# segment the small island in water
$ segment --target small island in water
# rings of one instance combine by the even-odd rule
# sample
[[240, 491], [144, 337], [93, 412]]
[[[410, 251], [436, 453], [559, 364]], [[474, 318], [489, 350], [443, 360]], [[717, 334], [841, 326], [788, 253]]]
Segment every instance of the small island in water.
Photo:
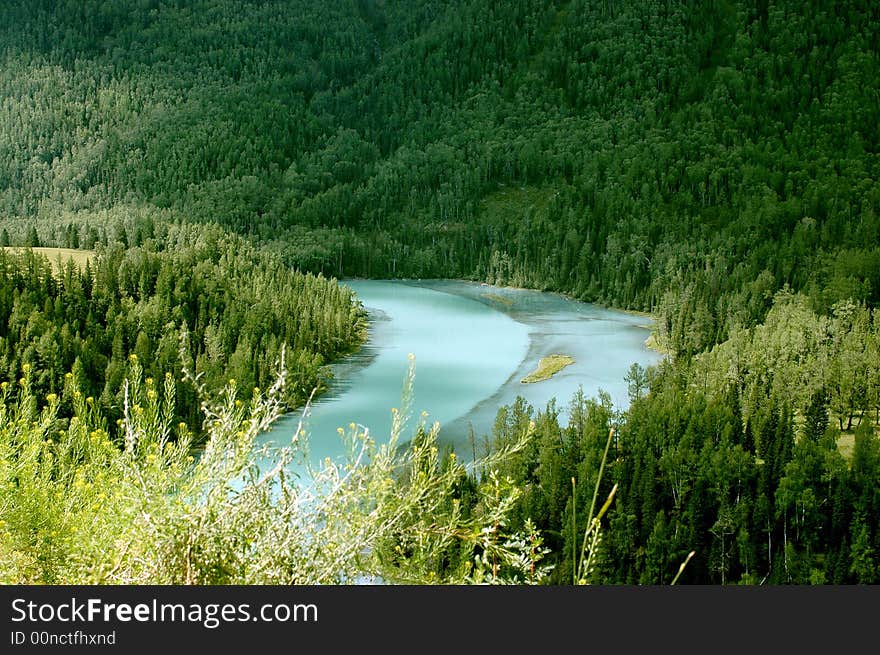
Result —
[[538, 368], [521, 379], [521, 383], [527, 384], [539, 382], [550, 378], [567, 366], [573, 364], [575, 360], [568, 355], [554, 354], [543, 358], [539, 361]]

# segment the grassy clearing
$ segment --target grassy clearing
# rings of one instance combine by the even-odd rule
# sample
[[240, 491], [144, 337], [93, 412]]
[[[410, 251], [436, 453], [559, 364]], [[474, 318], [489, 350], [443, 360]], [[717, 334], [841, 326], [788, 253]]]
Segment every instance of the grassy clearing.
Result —
[[855, 442], [855, 435], [852, 433], [841, 433], [837, 440], [838, 452], [848, 461], [852, 460]]
[[[876, 436], [880, 426], [880, 422], [876, 421], [876, 416], [873, 409], [866, 413], [862, 411], [854, 411], [852, 419], [852, 425], [850, 429], [844, 429], [839, 432], [837, 439], [837, 446], [840, 453], [847, 461], [851, 462], [853, 455], [855, 444], [855, 433], [858, 427], [864, 422], [870, 424]], [[836, 426], [841, 418], [829, 410], [828, 416], [830, 425]], [[843, 425], [848, 422], [848, 416], [844, 415], [842, 418]]]
[[62, 265], [71, 260], [80, 268], [84, 267], [87, 262], [92, 261], [95, 255], [95, 250], [84, 250], [65, 248], [39, 247], [30, 248], [18, 247], [5, 247], [4, 250], [12, 252], [19, 252], [30, 249], [35, 253], [42, 255], [48, 258], [56, 274], [60, 271], [59, 262], [59, 258]]
[[521, 379], [521, 384], [534, 383], [549, 379], [567, 366], [574, 363], [574, 359], [570, 356], [558, 354], [553, 354], [540, 360], [537, 369]]

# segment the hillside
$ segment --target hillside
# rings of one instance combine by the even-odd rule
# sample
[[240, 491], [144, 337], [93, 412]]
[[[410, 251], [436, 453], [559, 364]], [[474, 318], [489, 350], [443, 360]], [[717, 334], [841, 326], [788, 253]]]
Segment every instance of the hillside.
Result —
[[[820, 311], [846, 296], [874, 303], [880, 290], [878, 235], [878, 10], [871, 2], [837, 2], [833, 11], [792, 2], [521, 2], [451, 1], [253, 2], [153, 2], [6, 2], [0, 12], [4, 76], [0, 122], [0, 211], [9, 218], [49, 217], [60, 208], [79, 213], [131, 204], [161, 207], [189, 220], [215, 221], [269, 243], [295, 266], [332, 275], [466, 277], [565, 291], [580, 298], [662, 313], [673, 351], [695, 352], [764, 317], [772, 292], [786, 284], [809, 293]], [[65, 237], [43, 224], [43, 237], [62, 247]]]
[[[656, 369], [630, 371], [631, 406], [622, 413], [606, 398], [572, 398], [569, 425], [559, 425], [557, 405], [501, 407], [489, 449], [495, 452], [529, 434], [533, 440], [500, 468], [510, 477], [509, 529], [546, 538], [552, 582], [575, 582], [578, 541], [595, 495], [619, 489], [606, 514], [609, 531], [595, 574], [610, 583], [668, 583], [690, 550], [697, 551], [682, 581], [712, 583], [875, 583], [880, 581], [880, 441], [880, 318], [880, 3], [857, 0], [828, 4], [779, 1], [453, 0], [119, 0], [7, 0], [0, 8], [0, 215], [3, 245], [93, 249], [143, 272], [150, 292], [160, 269], [182, 274], [202, 247], [201, 230], [233, 249], [198, 278], [216, 292], [217, 321], [258, 329], [245, 340], [196, 313], [202, 369], [220, 386], [228, 370], [209, 354], [213, 345], [263, 385], [269, 362], [250, 370], [263, 342], [276, 353], [280, 340], [249, 318], [248, 280], [224, 276], [223, 266], [262, 256], [255, 285], [266, 289], [280, 276], [315, 326], [276, 316], [302, 353], [300, 402], [325, 361], [359, 341], [359, 314], [332, 277], [465, 278], [552, 291], [660, 317], [656, 342], [671, 358]], [[37, 392], [55, 390], [67, 361], [34, 358], [65, 311], [50, 288], [33, 308], [19, 302], [11, 279], [6, 303], [21, 342], [35, 341], [30, 352], [3, 342], [6, 377], [31, 360], [48, 369]], [[468, 568], [474, 549], [459, 552], [446, 542], [424, 560], [392, 534], [386, 543], [395, 566], [413, 565], [426, 580], [450, 579]], [[126, 351], [159, 343], [168, 334], [140, 334], [132, 320], [117, 347], [108, 328], [103, 343], [118, 383]], [[445, 500], [465, 517], [479, 516], [478, 482], [463, 474]], [[178, 252], [155, 253], [155, 235], [179, 231], [192, 237]], [[117, 388], [94, 375], [87, 381], [112, 415]], [[30, 331], [24, 309], [51, 316], [43, 332]], [[107, 304], [138, 314], [147, 310], [107, 291]], [[179, 300], [166, 284], [163, 299]], [[179, 364], [171, 354], [156, 365]], [[329, 297], [335, 311], [319, 311]]]

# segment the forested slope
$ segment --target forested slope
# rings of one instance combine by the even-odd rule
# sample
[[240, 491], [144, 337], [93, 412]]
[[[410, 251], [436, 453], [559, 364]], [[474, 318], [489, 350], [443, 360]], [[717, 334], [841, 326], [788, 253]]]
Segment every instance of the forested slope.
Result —
[[600, 487], [602, 499], [617, 485], [616, 497], [609, 511], [602, 558], [592, 579], [625, 584], [669, 584], [691, 550], [695, 552], [682, 577], [682, 582], [757, 584], [877, 583], [880, 578], [880, 443], [876, 435], [880, 398], [880, 332], [877, 312], [843, 302], [829, 317], [813, 313], [805, 296], [779, 293], [763, 325], [741, 332], [698, 358], [668, 361], [647, 373], [634, 367], [628, 376], [631, 406], [621, 414], [605, 395], [592, 400], [579, 393], [569, 400], [568, 424], [560, 422], [558, 403], [533, 409], [523, 402], [501, 409], [493, 433], [495, 448], [511, 442], [534, 421], [532, 445], [504, 469], [524, 491], [513, 526], [530, 517], [547, 538], [557, 584], [572, 582], [572, 562], [579, 552], [609, 430], [615, 429]]
[[0, 191], [4, 215], [22, 218], [129, 203], [166, 207], [191, 220], [215, 221], [271, 242], [291, 264], [333, 275], [470, 277], [569, 292], [580, 298], [660, 311], [675, 352], [696, 352], [763, 318], [772, 292], [786, 284], [808, 291], [820, 311], [847, 297], [874, 303], [880, 286], [877, 262], [878, 9], [868, 1], [809, 7], [799, 2], [516, 2], [254, 2], [4, 2]]
[[[325, 278], [291, 271], [269, 256], [257, 252], [240, 237], [231, 236], [214, 226], [181, 226], [150, 235], [141, 244], [127, 248], [118, 242], [100, 249], [83, 267], [69, 261], [56, 271], [46, 257], [29, 252], [0, 251], [0, 380], [16, 381], [27, 368], [32, 393], [58, 395], [72, 384], [110, 419], [122, 418], [123, 381], [131, 359], [137, 360], [155, 394], [184, 368], [207, 390], [217, 391], [232, 380], [238, 398], [250, 398], [255, 387], [266, 389], [276, 381], [284, 347], [284, 363], [289, 372], [283, 399], [291, 407], [301, 404], [327, 380], [324, 364], [356, 347], [362, 339], [363, 317], [350, 289]], [[167, 401], [171, 412], [197, 434], [202, 431], [202, 413], [193, 387], [182, 385]], [[109, 429], [115, 434], [114, 420]]]
[[[616, 430], [601, 489], [619, 484], [594, 577], [611, 582], [668, 583], [689, 551], [697, 551], [683, 582], [877, 582], [880, 577], [877, 420], [880, 359], [876, 314], [880, 293], [880, 6], [873, 2], [528, 0], [339, 0], [335, 2], [198, 0], [9, 0], [0, 7], [0, 204], [3, 244], [99, 248], [114, 263], [107, 275], [133, 270], [159, 295], [163, 266], [179, 272], [203, 257], [218, 267], [247, 262], [201, 253], [197, 236], [176, 255], [150, 245], [156, 231], [214, 222], [208, 233], [239, 232], [257, 248], [302, 271], [332, 276], [459, 277], [566, 292], [578, 298], [657, 313], [660, 340], [673, 357], [655, 371], [632, 371], [632, 406], [622, 414], [601, 399], [574, 398], [570, 425], [558, 426], [555, 407], [501, 409], [493, 449], [532, 433], [530, 445], [505, 466], [517, 490], [511, 528], [531, 534], [533, 519], [547, 540], [554, 581], [569, 582], [583, 524], [609, 429]], [[44, 331], [30, 329], [13, 302], [2, 363], [10, 380], [24, 361], [38, 364], [40, 391], [51, 392], [68, 361], [51, 359]], [[217, 342], [240, 363], [274, 352], [269, 333], [211, 332], [207, 317], [195, 362], [219, 385], [229, 371], [210, 365]], [[332, 356], [356, 330], [356, 320], [330, 282], [309, 279], [307, 314], [328, 293], [339, 310], [321, 321], [319, 351]], [[391, 543], [398, 562], [441, 577], [468, 565], [457, 552], [425, 561]], [[148, 343], [130, 322], [106, 325], [110, 363]], [[57, 328], [64, 306], [51, 286], [34, 293], [33, 313]], [[471, 512], [477, 481], [461, 481], [456, 502]], [[277, 325], [287, 338], [304, 344], [319, 332]], [[231, 278], [229, 293], [252, 302], [245, 279]], [[113, 412], [99, 375], [88, 382]], [[238, 325], [235, 311], [218, 310], [216, 321]], [[147, 309], [127, 301], [119, 306], [134, 317]], [[162, 341], [143, 331], [152, 348]]]

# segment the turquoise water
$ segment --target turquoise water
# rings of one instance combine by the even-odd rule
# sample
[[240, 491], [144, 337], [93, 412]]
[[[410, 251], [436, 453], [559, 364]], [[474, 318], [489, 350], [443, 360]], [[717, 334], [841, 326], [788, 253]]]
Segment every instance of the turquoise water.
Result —
[[[335, 378], [328, 391], [310, 407], [304, 418], [299, 411], [280, 419], [264, 439], [286, 444], [302, 418], [310, 439], [310, 460], [315, 463], [326, 457], [340, 458], [345, 449], [337, 431], [354, 423], [368, 428], [377, 441], [386, 441], [391, 430], [392, 408], [401, 408], [401, 393], [412, 353], [416, 366], [410, 426], [413, 430], [423, 412], [427, 413], [426, 423], [440, 422], [440, 440], [453, 444], [457, 451], [465, 451], [470, 427], [479, 436], [489, 433], [498, 408], [521, 395], [537, 409], [542, 409], [551, 398], [557, 397], [565, 421], [565, 406], [579, 386], [590, 397], [605, 389], [619, 408], [627, 406], [625, 375], [633, 361], [645, 366], [658, 362], [659, 355], [645, 347], [648, 319], [567, 299], [560, 295], [456, 281], [344, 281], [355, 291], [370, 315], [368, 343], [358, 352], [333, 367]], [[576, 361], [549, 380], [533, 384], [520, 384], [520, 379], [535, 368], [541, 358], [554, 353], [571, 355]]]

